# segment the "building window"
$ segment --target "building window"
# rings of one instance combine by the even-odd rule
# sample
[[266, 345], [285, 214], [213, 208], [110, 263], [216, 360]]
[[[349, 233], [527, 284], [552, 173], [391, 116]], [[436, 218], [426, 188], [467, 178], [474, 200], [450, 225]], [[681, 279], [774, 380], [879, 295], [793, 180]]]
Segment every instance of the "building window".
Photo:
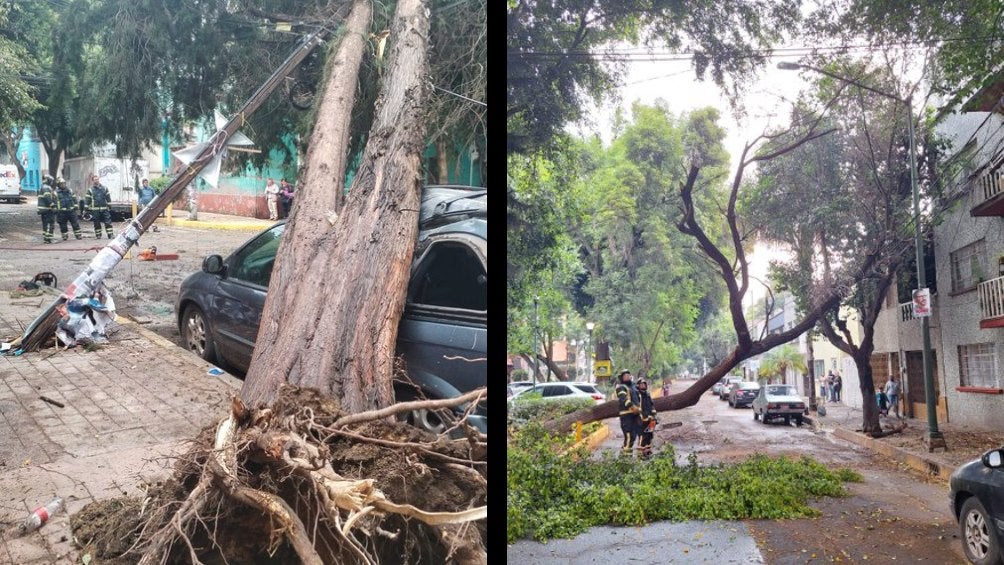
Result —
[[997, 366], [995, 349], [993, 343], [981, 343], [983, 344], [959, 345], [960, 381], [961, 386], [992, 388], [1000, 388], [997, 376]]
[[988, 272], [984, 240], [980, 240], [961, 248], [950, 254], [952, 292], [960, 292], [972, 289], [980, 282], [986, 281]]

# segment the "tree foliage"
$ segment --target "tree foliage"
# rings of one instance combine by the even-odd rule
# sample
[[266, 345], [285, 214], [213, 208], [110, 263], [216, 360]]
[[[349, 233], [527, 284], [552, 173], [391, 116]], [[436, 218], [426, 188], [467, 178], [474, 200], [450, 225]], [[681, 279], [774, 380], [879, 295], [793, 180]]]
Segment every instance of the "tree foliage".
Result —
[[786, 32], [794, 29], [800, 18], [799, 3], [792, 0], [766, 3], [737, 0], [686, 2], [658, 0], [587, 2], [572, 0], [545, 2], [534, 0], [510, 0], [507, 5], [507, 147], [509, 152], [524, 152], [545, 148], [565, 124], [578, 120], [590, 100], [598, 101], [608, 96], [619, 81], [623, 70], [610, 46], [627, 44], [692, 52], [694, 69], [700, 79], [710, 78], [736, 99], [743, 86], [764, 63], [770, 46]]

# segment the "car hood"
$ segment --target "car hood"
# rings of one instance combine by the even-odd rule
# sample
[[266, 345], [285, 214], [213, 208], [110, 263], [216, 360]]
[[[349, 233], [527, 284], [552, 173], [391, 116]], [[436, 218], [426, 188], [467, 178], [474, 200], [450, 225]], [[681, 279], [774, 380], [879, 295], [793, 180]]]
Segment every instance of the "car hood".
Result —
[[951, 475], [950, 480], [953, 490], [956, 490], [958, 481], [966, 481], [979, 480], [978, 478], [993, 471], [984, 465], [981, 459], [975, 459], [958, 467]]

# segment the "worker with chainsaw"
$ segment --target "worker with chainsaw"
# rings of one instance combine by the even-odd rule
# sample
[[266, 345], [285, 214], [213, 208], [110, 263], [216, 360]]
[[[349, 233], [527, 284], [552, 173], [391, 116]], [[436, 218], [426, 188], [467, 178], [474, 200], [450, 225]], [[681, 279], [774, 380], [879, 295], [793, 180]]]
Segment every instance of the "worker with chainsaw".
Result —
[[641, 431], [639, 415], [641, 411], [639, 393], [632, 380], [631, 371], [623, 370], [618, 376], [619, 383], [615, 386], [615, 394], [618, 400], [620, 425], [623, 434], [622, 455], [629, 456], [633, 454], [634, 444]]
[[55, 224], [56, 208], [53, 199], [53, 187], [56, 181], [49, 174], [43, 175], [43, 183], [38, 192], [37, 205], [37, 213], [41, 216], [43, 232], [43, 242], [50, 245], [53, 241], [53, 233]]
[[114, 233], [111, 221], [111, 212], [109, 207], [111, 200], [109, 189], [100, 183], [100, 178], [96, 173], [92, 177], [92, 185], [88, 190], [85, 196], [85, 207], [90, 211], [94, 227], [95, 239], [101, 239], [101, 225], [103, 222], [108, 239], [113, 239]]
[[648, 383], [646, 379], [642, 378], [638, 382], [636, 386], [640, 400], [640, 445], [639, 450], [642, 458], [647, 459], [651, 457], [652, 451], [652, 443], [654, 436], [655, 427], [657, 423], [656, 413], [653, 400], [648, 389]]
[[62, 238], [65, 242], [68, 238], [68, 232], [67, 223], [71, 224], [76, 240], [82, 239], [80, 228], [77, 216], [77, 203], [73, 193], [69, 189], [65, 180], [60, 177], [56, 181], [56, 193], [54, 199], [56, 207], [56, 213]]

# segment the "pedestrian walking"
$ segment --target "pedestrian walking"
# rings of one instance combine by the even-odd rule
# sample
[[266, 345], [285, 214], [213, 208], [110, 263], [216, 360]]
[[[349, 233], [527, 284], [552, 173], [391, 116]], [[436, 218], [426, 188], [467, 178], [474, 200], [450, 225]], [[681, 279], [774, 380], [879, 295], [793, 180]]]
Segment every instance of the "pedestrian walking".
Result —
[[627, 370], [622, 370], [618, 377], [619, 381], [615, 388], [615, 394], [618, 400], [620, 426], [624, 437], [621, 451], [622, 455], [632, 455], [634, 445], [639, 433], [640, 398], [638, 391], [633, 382], [631, 372]]
[[280, 195], [279, 193], [282, 209], [282, 218], [288, 218], [293, 204], [294, 195], [294, 189], [292, 184], [288, 183], [285, 179], [281, 179], [280, 182]]
[[85, 195], [85, 206], [91, 213], [94, 229], [95, 239], [101, 239], [102, 235], [101, 230], [101, 225], [104, 224], [105, 229], [108, 239], [114, 238], [114, 233], [111, 221], [111, 214], [109, 206], [111, 199], [108, 188], [100, 183], [100, 178], [96, 173], [91, 176], [92, 184]]
[[73, 194], [68, 188], [65, 180], [60, 177], [56, 181], [56, 193], [54, 199], [56, 206], [57, 219], [63, 241], [68, 240], [68, 231], [67, 222], [71, 225], [76, 239], [81, 240], [82, 236], [77, 216], [77, 203]]
[[149, 180], [145, 178], [141, 181], [143, 185], [139, 188], [138, 195], [138, 204], [143, 208], [147, 207], [156, 195], [154, 188], [149, 185]]
[[644, 379], [639, 379], [637, 387], [640, 403], [639, 425], [640, 439], [639, 451], [642, 459], [647, 459], [651, 457], [655, 426], [657, 422], [656, 417], [656, 411], [654, 407], [654, 403], [648, 389], [648, 382]]
[[879, 409], [880, 415], [887, 416], [888, 414], [888, 397], [885, 392], [883, 388], [877, 388], [875, 394], [876, 398], [876, 402]]
[[835, 402], [841, 402], [842, 384], [842, 378], [839, 372], [836, 372], [834, 376], [834, 392], [833, 394]]
[[888, 398], [889, 405], [897, 419], [901, 419], [899, 408], [899, 399], [901, 387], [896, 375], [891, 375], [889, 380], [885, 384], [884, 392]]
[[662, 386], [662, 396], [669, 396], [671, 391], [671, 383], [668, 377], [667, 377], [664, 382]]
[[268, 178], [267, 181], [265, 190], [267, 203], [269, 212], [269, 220], [279, 220], [278, 204], [279, 194], [280, 190], [272, 178]]
[[42, 221], [43, 239], [43, 243], [50, 244], [53, 242], [53, 233], [55, 224], [56, 208], [53, 199], [53, 185], [55, 185], [55, 180], [48, 174], [43, 176], [43, 183], [39, 191], [37, 201], [37, 212], [40, 216]]

